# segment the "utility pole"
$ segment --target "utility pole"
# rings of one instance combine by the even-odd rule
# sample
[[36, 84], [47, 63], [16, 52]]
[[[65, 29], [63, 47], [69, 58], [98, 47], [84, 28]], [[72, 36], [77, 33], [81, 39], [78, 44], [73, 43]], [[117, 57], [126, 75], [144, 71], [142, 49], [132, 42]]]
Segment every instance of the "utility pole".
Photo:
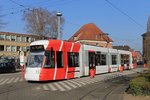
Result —
[[57, 30], [58, 34], [57, 35], [57, 39], [59, 39], [60, 41], [61, 37], [61, 33], [60, 26], [60, 22], [62, 14], [63, 13], [58, 12], [57, 14], [56, 12], [56, 15], [58, 19], [57, 23], [58, 21], [58, 26]]

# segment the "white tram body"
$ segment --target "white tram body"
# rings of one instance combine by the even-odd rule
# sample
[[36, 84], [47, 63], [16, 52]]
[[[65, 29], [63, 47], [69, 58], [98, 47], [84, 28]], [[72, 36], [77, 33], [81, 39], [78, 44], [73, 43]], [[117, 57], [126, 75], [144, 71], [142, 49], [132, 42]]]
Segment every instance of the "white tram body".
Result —
[[[133, 68], [132, 61], [132, 54], [130, 51], [126, 51], [108, 48], [105, 48], [96, 46], [88, 45], [77, 43], [69, 42], [58, 40], [40, 40], [34, 42], [30, 44], [30, 54], [28, 58], [28, 63], [25, 69], [25, 79], [28, 81], [41, 81], [56, 80], [69, 79], [77, 77], [88, 76], [90, 72], [92, 66], [95, 70], [95, 74], [105, 73], [112, 72], [120, 70], [120, 66], [124, 66], [124, 69], [129, 69]], [[36, 64], [36, 62], [40, 63], [41, 64]]]

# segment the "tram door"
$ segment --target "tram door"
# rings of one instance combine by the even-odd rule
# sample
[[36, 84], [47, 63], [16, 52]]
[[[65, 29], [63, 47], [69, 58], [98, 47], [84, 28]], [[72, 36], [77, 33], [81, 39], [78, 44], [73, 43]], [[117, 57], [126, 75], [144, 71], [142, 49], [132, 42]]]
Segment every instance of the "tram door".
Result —
[[89, 52], [89, 72], [91, 68], [92, 69], [96, 69], [96, 60], [95, 57], [96, 59], [95, 55], [96, 57], [95, 52]]

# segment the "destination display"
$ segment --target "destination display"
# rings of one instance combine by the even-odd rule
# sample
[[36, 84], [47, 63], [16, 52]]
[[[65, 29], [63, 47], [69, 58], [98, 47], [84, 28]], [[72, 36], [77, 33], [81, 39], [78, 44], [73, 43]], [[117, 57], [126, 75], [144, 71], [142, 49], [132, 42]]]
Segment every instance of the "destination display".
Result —
[[35, 46], [30, 46], [30, 52], [37, 52], [44, 51], [44, 46], [42, 45], [33, 45]]

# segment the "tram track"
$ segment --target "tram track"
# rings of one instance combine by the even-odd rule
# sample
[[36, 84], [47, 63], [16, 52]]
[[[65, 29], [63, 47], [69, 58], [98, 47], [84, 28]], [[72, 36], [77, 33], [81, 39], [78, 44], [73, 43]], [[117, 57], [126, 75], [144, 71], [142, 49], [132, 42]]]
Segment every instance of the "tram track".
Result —
[[102, 100], [110, 100], [107, 98], [111, 97], [111, 96], [114, 92], [114, 95], [116, 90], [121, 88], [122, 90], [122, 87], [126, 84], [120, 84], [120, 85], [116, 87], [116, 85], [112, 86], [112, 87], [104, 97]]
[[[128, 82], [125, 80], [127, 79], [116, 82], [113, 82], [113, 80], [108, 80], [108, 82], [106, 82], [97, 87], [96, 87], [79, 98], [79, 100], [85, 100], [91, 97], [94, 98], [96, 99], [94, 100], [111, 100], [108, 98], [112, 96], [110, 95], [116, 95], [114, 94], [118, 95], [118, 91], [121, 90], [122, 90], [122, 88], [127, 86]], [[95, 95], [95, 93], [99, 93], [99, 95]]]
[[7, 93], [16, 91], [25, 89], [30, 88], [34, 86], [34, 87], [39, 84], [34, 85], [36, 84], [30, 84], [26, 82], [22, 82], [20, 83], [14, 84], [10, 84], [4, 87], [0, 87], [0, 95], [7, 94]]

